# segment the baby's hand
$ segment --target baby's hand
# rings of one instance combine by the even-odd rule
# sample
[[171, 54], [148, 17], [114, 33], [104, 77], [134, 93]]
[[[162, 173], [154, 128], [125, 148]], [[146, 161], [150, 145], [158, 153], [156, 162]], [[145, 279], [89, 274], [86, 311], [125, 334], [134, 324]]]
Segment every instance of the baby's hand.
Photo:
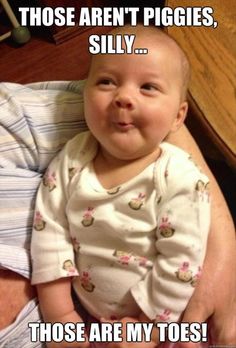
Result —
[[[79, 314], [75, 310], [73, 301], [71, 295], [71, 278], [61, 278], [51, 282], [38, 284], [37, 287], [38, 294], [40, 306], [41, 311], [45, 322], [66, 324], [67, 323], [83, 323], [83, 321]], [[59, 343], [55, 342], [51, 342], [47, 344], [47, 348], [89, 348], [89, 344], [88, 339], [86, 334], [84, 333], [85, 342], [76, 342], [68, 343], [64, 341]]]
[[125, 317], [119, 320], [113, 321], [115, 320], [107, 320], [103, 318], [101, 318], [101, 323], [107, 323], [105, 322], [112, 323], [118, 322], [122, 324], [122, 342], [111, 342], [107, 344], [107, 348], [155, 348], [157, 347], [156, 343], [152, 341], [148, 342], [143, 341], [141, 342], [127, 342], [126, 339], [126, 324], [129, 323], [136, 323], [140, 322], [138, 319], [130, 317]]
[[[90, 346], [88, 340], [87, 334], [84, 334], [85, 341], [83, 342], [73, 342], [69, 343], [65, 341], [59, 342], [60, 343], [54, 342], [47, 343], [47, 348], [89, 348]], [[73, 311], [62, 317], [58, 317], [55, 321], [54, 319], [53, 322], [59, 322], [63, 324], [65, 324], [69, 322], [76, 323], [82, 323], [82, 319], [81, 318], [76, 311]]]
[[57, 343], [55, 342], [47, 343], [47, 348], [89, 348], [90, 346], [88, 342], [76, 342], [68, 343], [64, 341], [62, 342]]

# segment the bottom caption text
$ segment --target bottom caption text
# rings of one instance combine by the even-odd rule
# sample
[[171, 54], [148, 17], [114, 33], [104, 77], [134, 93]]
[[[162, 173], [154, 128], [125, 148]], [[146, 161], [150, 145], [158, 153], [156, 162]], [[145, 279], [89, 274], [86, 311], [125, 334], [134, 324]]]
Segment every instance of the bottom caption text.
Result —
[[[155, 324], [151, 323], [126, 323], [126, 342], [150, 342], [152, 331], [154, 327], [159, 329], [160, 342], [164, 342], [168, 340], [171, 342], [207, 342], [207, 323], [169, 323], [171, 324], [163, 323], [159, 323]], [[30, 330], [32, 342], [60, 342], [65, 341], [69, 343], [72, 342], [84, 342], [86, 330], [84, 323], [68, 323], [64, 324], [58, 323], [50, 324], [52, 323], [34, 323], [32, 322], [28, 324]], [[88, 338], [89, 342], [121, 342], [123, 338], [122, 333], [122, 324], [118, 322], [113, 323], [91, 323]]]

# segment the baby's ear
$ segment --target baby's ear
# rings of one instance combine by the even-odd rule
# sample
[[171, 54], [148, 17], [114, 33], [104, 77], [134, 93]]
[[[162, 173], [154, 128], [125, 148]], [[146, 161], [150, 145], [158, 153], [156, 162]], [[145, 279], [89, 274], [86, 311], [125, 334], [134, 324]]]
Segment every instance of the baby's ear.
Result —
[[189, 102], [185, 101], [180, 104], [180, 105], [178, 113], [173, 123], [171, 131], [174, 132], [178, 130], [182, 125], [184, 122], [187, 115], [188, 107], [188, 103]]

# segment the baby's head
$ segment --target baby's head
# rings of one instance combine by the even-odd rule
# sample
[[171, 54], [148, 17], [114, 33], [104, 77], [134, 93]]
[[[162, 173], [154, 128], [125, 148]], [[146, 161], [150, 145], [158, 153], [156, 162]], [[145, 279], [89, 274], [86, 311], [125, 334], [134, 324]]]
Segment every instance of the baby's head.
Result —
[[[179, 85], [179, 89], [182, 100], [186, 100], [188, 87], [190, 78], [190, 66], [188, 58], [184, 51], [174, 39], [161, 29], [154, 26], [148, 26], [146, 27], [140, 24], [135, 27], [128, 25], [121, 27], [113, 29], [109, 34], [116, 35], [130, 35], [134, 34], [136, 36], [133, 49], [138, 48], [147, 48], [149, 53], [152, 52], [156, 53], [158, 56], [158, 51], [165, 49], [165, 53], [171, 60], [173, 69], [178, 76], [180, 84]], [[161, 68], [165, 69], [165, 65]], [[142, 60], [142, 53], [140, 56]], [[124, 41], [123, 46], [124, 48]]]
[[[116, 35], [132, 34], [136, 35], [133, 48], [145, 48], [149, 50], [147, 54], [126, 53], [122, 54], [100, 54], [92, 57], [90, 69], [84, 93], [85, 109], [85, 117], [91, 131], [100, 144], [102, 150], [119, 159], [126, 160], [132, 160], [149, 154], [155, 150], [163, 139], [172, 131], [176, 130], [183, 124], [187, 111], [186, 94], [189, 77], [189, 63], [184, 53], [175, 41], [162, 31], [154, 27], [144, 27], [140, 25], [136, 27], [126, 26], [122, 28], [113, 29], [109, 34], [116, 38]], [[124, 39], [121, 47], [125, 48]]]

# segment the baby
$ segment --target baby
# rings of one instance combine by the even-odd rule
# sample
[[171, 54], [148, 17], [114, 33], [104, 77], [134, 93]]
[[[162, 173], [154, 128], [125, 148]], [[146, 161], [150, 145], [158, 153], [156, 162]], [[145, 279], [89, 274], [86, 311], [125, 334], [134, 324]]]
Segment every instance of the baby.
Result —
[[[37, 285], [41, 310], [45, 321], [56, 322], [82, 322], [81, 314], [76, 309], [71, 296], [71, 287], [86, 311], [98, 320], [127, 322], [131, 321], [178, 322], [193, 292], [200, 275], [205, 253], [210, 220], [209, 180], [197, 167], [188, 154], [176, 147], [164, 142], [167, 135], [177, 130], [183, 124], [187, 111], [186, 93], [189, 79], [189, 63], [184, 53], [174, 40], [157, 28], [139, 26], [133, 28], [128, 26], [113, 30], [111, 34], [136, 34], [135, 48], [148, 48], [148, 54], [115, 54], [97, 55], [92, 58], [89, 74], [84, 91], [84, 112], [89, 131], [79, 134], [69, 142], [49, 166], [38, 192], [32, 241], [33, 283]], [[87, 347], [89, 342], [69, 343], [49, 343], [47, 347]], [[153, 330], [152, 342], [140, 344], [144, 347], [153, 348], [159, 343], [158, 330]], [[126, 347], [125, 337], [123, 343], [108, 343], [107, 347]], [[141, 343], [133, 343], [134, 348]]]

